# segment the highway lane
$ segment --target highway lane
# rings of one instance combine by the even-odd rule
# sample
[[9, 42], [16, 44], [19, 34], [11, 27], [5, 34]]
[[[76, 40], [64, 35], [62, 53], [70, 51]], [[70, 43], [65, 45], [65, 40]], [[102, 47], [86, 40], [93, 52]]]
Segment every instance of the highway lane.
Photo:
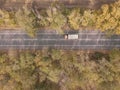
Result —
[[99, 31], [89, 31], [85, 30], [79, 31], [65, 31], [65, 33], [72, 33], [70, 34], [78, 33], [79, 35], [79, 39], [75, 40], [68, 40], [64, 39], [64, 35], [62, 34], [58, 34], [56, 31], [50, 30], [47, 31], [45, 30], [38, 31], [36, 36], [33, 38], [27, 35], [28, 34], [20, 30], [16, 31], [13, 31], [7, 30], [5, 31], [0, 31], [0, 49], [11, 49], [9, 48], [18, 49], [39, 49], [48, 48], [65, 49], [84, 49], [82, 50], [89, 49], [93, 49], [98, 50], [107, 49], [120, 48], [120, 36], [118, 35], [107, 36], [106, 34]]

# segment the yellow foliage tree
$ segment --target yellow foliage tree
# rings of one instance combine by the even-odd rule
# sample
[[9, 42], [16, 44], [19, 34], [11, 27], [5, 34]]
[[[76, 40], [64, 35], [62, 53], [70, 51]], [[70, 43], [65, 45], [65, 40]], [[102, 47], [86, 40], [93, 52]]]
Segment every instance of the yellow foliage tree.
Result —
[[76, 30], [78, 30], [80, 26], [80, 24], [82, 21], [82, 17], [80, 13], [80, 9], [73, 9], [69, 15], [68, 16], [68, 21], [70, 25], [70, 27]]

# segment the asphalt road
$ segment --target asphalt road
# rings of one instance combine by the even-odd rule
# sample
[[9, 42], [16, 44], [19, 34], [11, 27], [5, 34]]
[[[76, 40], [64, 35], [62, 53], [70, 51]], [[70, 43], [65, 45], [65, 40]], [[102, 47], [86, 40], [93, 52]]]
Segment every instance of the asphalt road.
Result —
[[67, 32], [67, 31], [64, 33], [78, 33], [79, 35], [79, 39], [75, 40], [68, 40], [64, 39], [64, 35], [60, 34], [59, 35], [56, 31], [50, 30], [52, 31], [43, 31], [45, 30], [38, 31], [36, 37], [33, 38], [28, 36], [25, 32], [18, 30], [20, 31], [12, 31], [8, 30], [4, 31], [5, 30], [1, 31], [0, 32], [0, 47], [1, 51], [3, 49], [35, 49], [52, 48], [61, 49], [66, 49], [70, 50], [75, 49], [84, 50], [88, 49], [87, 50], [95, 49], [93, 50], [100, 50], [109, 49], [120, 48], [120, 36], [118, 35], [108, 36], [104, 33], [97, 31], [85, 31], [87, 30], [79, 31], [71, 31]]

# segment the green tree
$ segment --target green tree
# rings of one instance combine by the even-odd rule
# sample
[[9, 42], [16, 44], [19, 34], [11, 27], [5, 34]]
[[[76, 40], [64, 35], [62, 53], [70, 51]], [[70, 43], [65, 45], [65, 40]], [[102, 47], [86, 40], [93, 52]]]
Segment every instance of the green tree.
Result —
[[21, 28], [22, 28], [27, 32], [28, 32], [29, 35], [33, 37], [35, 34], [38, 27], [37, 21], [35, 15], [32, 13], [33, 12], [26, 7], [22, 7], [24, 8], [20, 9], [17, 11], [15, 17], [16, 15], [16, 19], [19, 26], [20, 24]]
[[62, 28], [65, 24], [67, 20], [65, 16], [63, 14], [59, 5], [58, 6], [56, 5], [51, 5], [51, 7], [47, 8], [46, 12], [46, 16], [40, 18], [40, 23], [41, 25], [50, 27], [51, 29], [58, 30], [58, 32], [62, 33], [63, 32]]
[[109, 57], [110, 55], [110, 60], [106, 60], [104, 59], [100, 61], [99, 68], [99, 72], [98, 72], [100, 76], [102, 81], [99, 85], [100, 85], [100, 90], [102, 89], [103, 90], [119, 90], [120, 82], [120, 68], [119, 70], [120, 62], [119, 64], [120, 59], [119, 56], [120, 58], [119, 54], [120, 56], [120, 51], [118, 50], [114, 50], [110, 52]]

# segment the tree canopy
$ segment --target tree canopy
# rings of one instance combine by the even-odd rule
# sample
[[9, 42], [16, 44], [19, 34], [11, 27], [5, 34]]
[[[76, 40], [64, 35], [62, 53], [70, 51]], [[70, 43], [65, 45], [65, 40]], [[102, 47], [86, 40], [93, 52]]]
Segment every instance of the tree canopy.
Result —
[[41, 28], [45, 28], [47, 27], [49, 29], [58, 30], [58, 32], [63, 32], [65, 29], [65, 27], [69, 27], [69, 29], [78, 30], [82, 28], [83, 30], [86, 28], [91, 28], [107, 32], [109, 32], [112, 34], [120, 34], [120, 0], [119, 0], [114, 3], [110, 4], [105, 4], [100, 7], [102, 8], [97, 9], [97, 10], [80, 8], [67, 8], [57, 3], [52, 4], [49, 8], [44, 9], [40, 10], [31, 8], [29, 8], [25, 6], [17, 11], [13, 12], [14, 11], [10, 11], [8, 12], [4, 10], [0, 10], [0, 26], [4, 25], [11, 26], [19, 26], [22, 28], [32, 36], [34, 36], [36, 30]]
[[113, 50], [106, 54], [100, 53], [94, 52], [96, 53], [92, 53], [77, 51], [67, 51], [51, 49], [45, 49], [41, 51], [36, 51], [32, 52], [28, 51], [19, 52], [17, 53], [17, 57], [12, 58], [8, 56], [6, 52], [0, 52], [0, 89], [3, 90], [54, 90], [102, 90], [119, 90], [120, 86], [120, 67], [119, 69], [120, 63], [120, 51], [118, 50]]

